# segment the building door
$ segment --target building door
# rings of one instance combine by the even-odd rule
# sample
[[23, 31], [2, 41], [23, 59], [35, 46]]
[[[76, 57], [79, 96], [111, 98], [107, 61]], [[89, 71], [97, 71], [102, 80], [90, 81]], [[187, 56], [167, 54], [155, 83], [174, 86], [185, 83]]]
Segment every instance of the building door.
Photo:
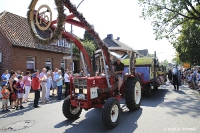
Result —
[[73, 63], [74, 69], [74, 73], [78, 73], [78, 61], [74, 61], [74, 65]]
[[62, 72], [62, 76], [64, 76], [65, 64], [65, 60], [63, 59], [61, 59], [60, 68]]

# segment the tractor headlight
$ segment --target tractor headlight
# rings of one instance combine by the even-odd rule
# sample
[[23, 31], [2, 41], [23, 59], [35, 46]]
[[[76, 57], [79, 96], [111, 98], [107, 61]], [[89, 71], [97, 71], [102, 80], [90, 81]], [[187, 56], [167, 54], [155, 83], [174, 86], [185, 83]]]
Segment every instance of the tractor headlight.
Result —
[[87, 89], [83, 89], [83, 94], [87, 94]]
[[79, 93], [79, 88], [75, 88], [75, 93]]

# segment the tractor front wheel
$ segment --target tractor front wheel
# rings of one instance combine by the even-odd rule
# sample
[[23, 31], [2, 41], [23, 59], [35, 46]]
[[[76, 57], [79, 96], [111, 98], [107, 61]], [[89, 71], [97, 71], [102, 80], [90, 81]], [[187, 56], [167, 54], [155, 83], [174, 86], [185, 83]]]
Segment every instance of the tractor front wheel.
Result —
[[63, 113], [64, 116], [69, 119], [75, 119], [79, 118], [80, 115], [82, 111], [82, 108], [78, 107], [72, 106], [69, 98], [66, 98], [63, 103], [62, 109]]
[[104, 125], [109, 129], [111, 129], [117, 126], [119, 122], [120, 111], [120, 107], [119, 102], [116, 98], [112, 97], [107, 100], [106, 101], [103, 107], [102, 116], [102, 120]]
[[141, 102], [141, 85], [139, 79], [134, 77], [130, 77], [132, 78], [127, 78], [126, 85], [125, 97], [127, 106], [130, 111], [132, 111], [140, 108]]

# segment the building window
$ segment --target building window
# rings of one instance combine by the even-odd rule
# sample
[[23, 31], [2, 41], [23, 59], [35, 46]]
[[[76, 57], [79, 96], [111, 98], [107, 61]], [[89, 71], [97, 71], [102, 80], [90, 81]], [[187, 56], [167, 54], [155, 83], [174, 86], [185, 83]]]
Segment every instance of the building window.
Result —
[[72, 45], [68, 43], [70, 42], [65, 41], [65, 47], [70, 48], [71, 46]]
[[50, 58], [46, 58], [45, 64], [47, 69], [50, 70], [52, 70], [52, 59]]
[[33, 72], [35, 69], [35, 58], [33, 57], [27, 57], [27, 64], [26, 65], [27, 71]]
[[60, 64], [60, 68], [66, 69], [65, 68], [65, 61], [66, 60], [62, 59]]
[[62, 38], [58, 40], [58, 46], [65, 47], [65, 40], [66, 39]]
[[2, 52], [0, 52], [0, 62], [2, 62]]

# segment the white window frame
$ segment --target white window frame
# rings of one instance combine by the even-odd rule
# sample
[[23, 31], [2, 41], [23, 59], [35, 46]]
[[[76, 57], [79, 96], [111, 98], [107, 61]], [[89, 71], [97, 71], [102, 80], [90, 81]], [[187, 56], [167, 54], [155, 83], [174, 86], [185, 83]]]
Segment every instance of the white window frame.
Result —
[[62, 59], [61, 58], [60, 67], [64, 66], [63, 69], [65, 69], [65, 61], [66, 60]]
[[[34, 69], [35, 71], [35, 57], [29, 56], [27, 56], [26, 63], [26, 69], [30, 69], [31, 68], [27, 68], [27, 63], [33, 63], [34, 65], [33, 71]], [[28, 58], [32, 58], [34, 60], [28, 60]]]
[[66, 41], [65, 43], [65, 47], [70, 48], [70, 44]]
[[[45, 62], [45, 66], [46, 66], [50, 67], [50, 70], [52, 70], [52, 59], [50, 58], [46, 58]], [[49, 66], [49, 65], [50, 65], [51, 66]]]
[[2, 62], [2, 52], [0, 52], [0, 62]]
[[62, 38], [58, 40], [58, 46], [63, 47], [65, 47], [65, 38]]
[[58, 46], [62, 46], [62, 43], [61, 45], [62, 41], [60, 38], [58, 41]]

